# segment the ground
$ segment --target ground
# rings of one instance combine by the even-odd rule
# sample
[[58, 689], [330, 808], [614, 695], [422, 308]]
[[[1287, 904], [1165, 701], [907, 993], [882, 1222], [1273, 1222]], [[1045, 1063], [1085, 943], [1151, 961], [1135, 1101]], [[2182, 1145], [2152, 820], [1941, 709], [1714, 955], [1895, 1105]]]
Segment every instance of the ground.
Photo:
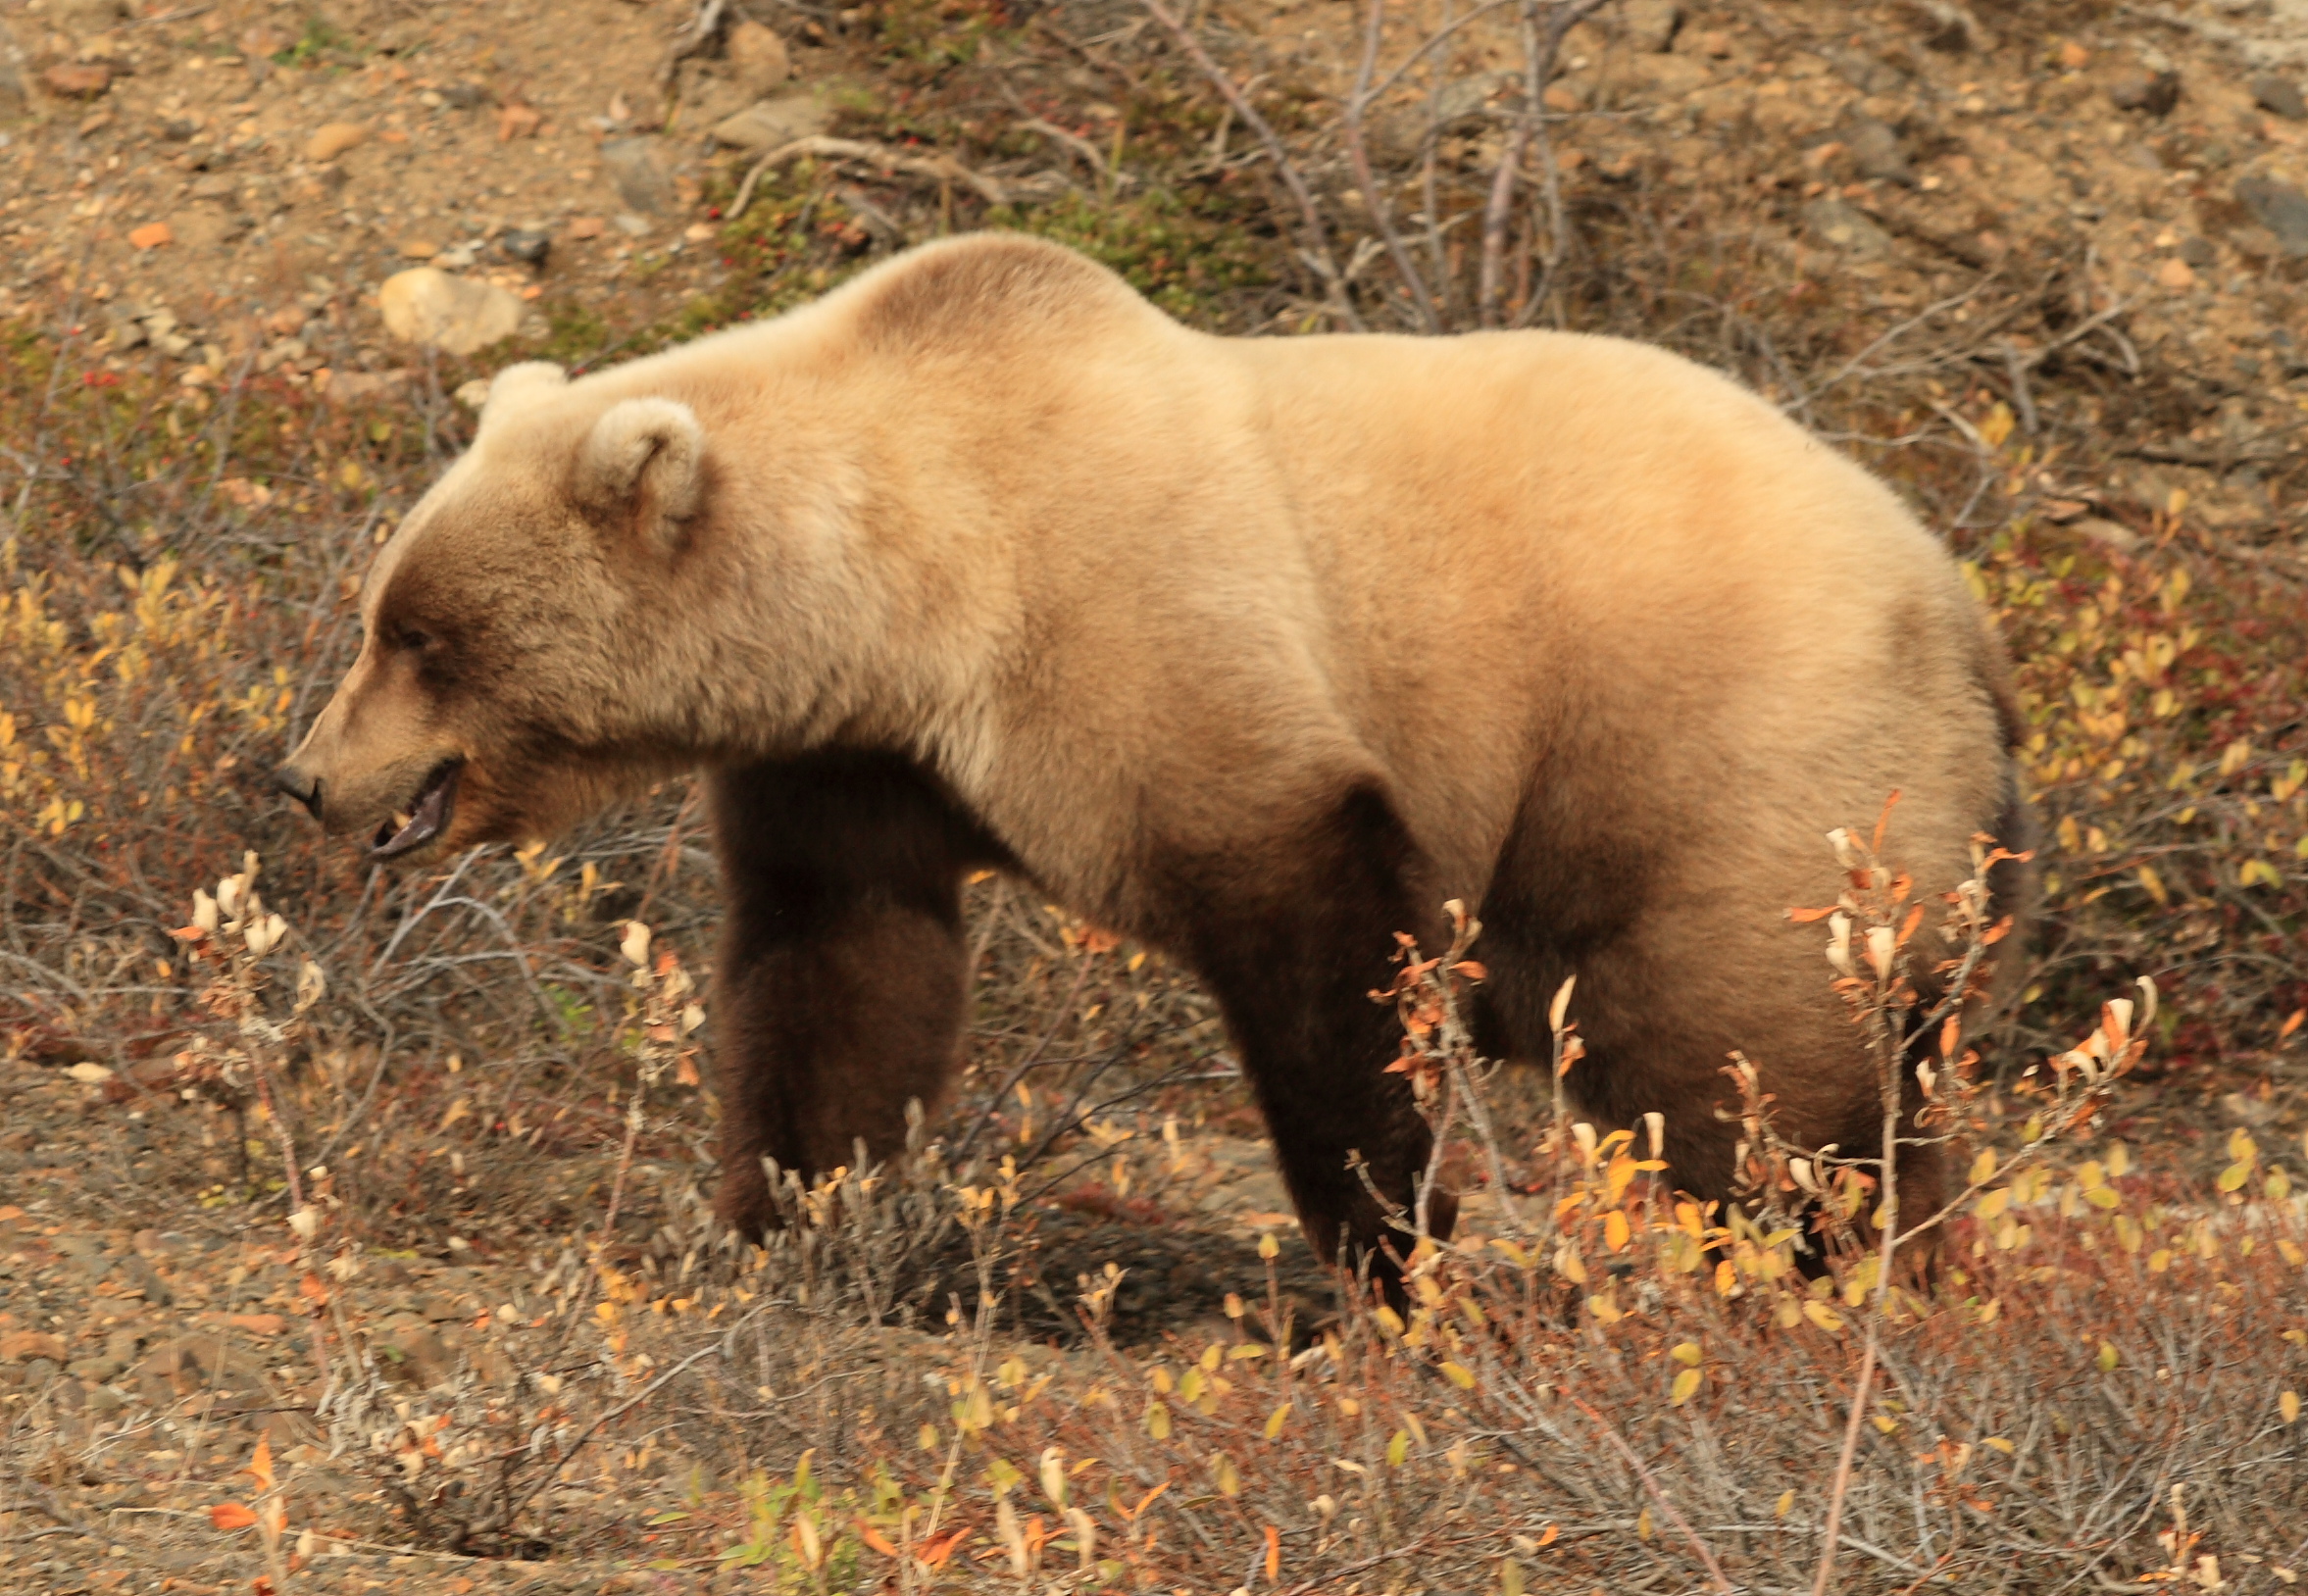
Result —
[[[837, 12], [798, 4], [0, 1], [0, 1583], [26, 1591], [859, 1588], [1031, 1583], [1125, 1589], [1806, 1588], [1834, 1503], [1849, 1588], [2286, 1588], [2302, 1569], [2298, 1393], [2308, 1382], [2299, 1199], [2308, 1105], [2308, 478], [2297, 437], [2308, 403], [2308, 18], [2297, 5], [1614, 3], [1567, 33], [1533, 124], [1511, 12], [1388, 6], [1377, 18], [1333, 2], [1199, 6], [1182, 15], [1272, 133], [1251, 125], [1148, 6], [886, 0]], [[1935, 1297], [1888, 1301], [1861, 1366], [1865, 1269], [1805, 1286], [1764, 1235], [1692, 1229], [1629, 1151], [1551, 1140], [1543, 1076], [1490, 1081], [1497, 1135], [1469, 1144], [1471, 1234], [1405, 1322], [1348, 1308], [1297, 1238], [1208, 999], [1171, 968], [992, 879], [972, 887], [980, 981], [967, 1087], [915, 1172], [792, 1200], [798, 1227], [769, 1253], [732, 1247], [704, 1219], [715, 1107], [660, 955], [706, 972], [714, 886], [683, 784], [555, 847], [392, 881], [318, 845], [260, 780], [345, 665], [360, 559], [471, 431], [458, 392], [517, 358], [597, 363], [799, 302], [900, 244], [976, 224], [1017, 225], [1085, 247], [1192, 323], [1241, 333], [1539, 322], [1652, 337], [1736, 373], [1888, 476], [1958, 552], [2018, 656], [2047, 895], [2023, 1011], [1983, 1043], [1972, 1130], [1992, 1160]], [[2092, 1120], [2015, 1166], [2048, 1070], [2149, 976], [2159, 1010]], [[282, 928], [261, 956], [198, 922], [248, 851]], [[425, 267], [476, 285], [446, 324], [386, 319]], [[1509, 194], [1488, 288], [1489, 194]]]

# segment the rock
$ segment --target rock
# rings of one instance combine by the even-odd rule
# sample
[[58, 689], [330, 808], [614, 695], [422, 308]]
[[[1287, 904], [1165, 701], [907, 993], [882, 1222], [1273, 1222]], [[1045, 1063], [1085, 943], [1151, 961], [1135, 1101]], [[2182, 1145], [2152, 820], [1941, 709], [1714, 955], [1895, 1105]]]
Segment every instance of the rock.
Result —
[[725, 145], [752, 151], [769, 151], [803, 137], [823, 133], [831, 124], [831, 107], [811, 91], [799, 90], [756, 103], [716, 125], [711, 130], [712, 138]]
[[614, 220], [616, 226], [629, 236], [638, 237], [646, 235], [650, 231], [651, 224], [645, 217], [630, 212], [619, 214]]
[[175, 235], [170, 224], [164, 221], [151, 223], [131, 229], [127, 235], [128, 242], [137, 250], [149, 250], [172, 242]]
[[66, 1343], [62, 1336], [54, 1333], [25, 1330], [0, 1334], [0, 1362], [19, 1363], [45, 1357], [61, 1364], [66, 1355]]
[[2236, 182], [2233, 195], [2253, 217], [2275, 236], [2281, 253], [2289, 258], [2308, 257], [2308, 195], [2292, 185], [2254, 176]]
[[468, 355], [510, 336], [520, 327], [523, 303], [506, 289], [457, 276], [426, 266], [395, 274], [380, 286], [378, 302], [388, 331], [402, 340], [431, 346], [453, 355]]
[[2111, 102], [2120, 109], [2143, 111], [2158, 118], [2168, 115], [2178, 104], [2182, 90], [2181, 78], [2177, 71], [2131, 74], [2112, 84], [2108, 92]]
[[457, 1367], [440, 1335], [422, 1320], [404, 1320], [387, 1324], [376, 1340], [376, 1349], [380, 1356], [380, 1364], [390, 1375], [407, 1381], [421, 1389], [428, 1389], [455, 1374]]
[[1928, 47], [1947, 53], [1992, 50], [1994, 40], [1966, 6], [1947, 0], [1909, 0], [1903, 9], [1908, 21], [1920, 30]]
[[776, 31], [756, 22], [740, 20], [728, 33], [726, 49], [730, 71], [737, 84], [751, 97], [765, 96], [785, 82], [790, 74], [790, 61], [785, 43]]
[[662, 214], [676, 207], [672, 152], [663, 138], [649, 134], [605, 141], [599, 148], [600, 159], [627, 209], [637, 212]]
[[1867, 178], [1908, 183], [1913, 177], [1911, 167], [1896, 131], [1886, 124], [1870, 119], [1862, 119], [1851, 124], [1843, 132], [1843, 140], [1860, 175]]
[[2209, 269], [2218, 263], [2218, 249], [2209, 240], [2199, 236], [2191, 236], [2183, 242], [2180, 248], [2180, 257], [2190, 266], [2199, 269]]
[[441, 254], [440, 246], [428, 239], [411, 238], [402, 241], [398, 247], [398, 252], [402, 258], [420, 261], [430, 261]]
[[486, 89], [480, 85], [464, 80], [441, 85], [437, 92], [446, 105], [457, 110], [472, 110], [487, 103], [491, 97]]
[[2157, 281], [2164, 287], [2174, 290], [2183, 290], [2194, 286], [2197, 280], [2195, 273], [2185, 261], [2175, 256], [2162, 262], [2156, 273]]
[[371, 134], [364, 125], [346, 122], [337, 122], [323, 125], [312, 134], [306, 146], [306, 155], [309, 160], [319, 163], [326, 163], [366, 141]]
[[1663, 53], [1669, 50], [1683, 20], [1681, 0], [1626, 0], [1623, 13], [1629, 40], [1633, 49], [1646, 53]]
[[596, 217], [579, 217], [572, 219], [569, 225], [570, 235], [574, 240], [585, 240], [600, 237], [607, 228], [607, 219]]
[[1882, 255], [1890, 249], [1892, 241], [1889, 234], [1870, 217], [1842, 200], [1824, 196], [1805, 206], [1802, 213], [1808, 230], [1817, 243], [1854, 256], [1871, 257]]
[[2136, 533], [2120, 524], [2098, 517], [2086, 516], [2073, 523], [2069, 530], [2111, 551], [2128, 556], [2134, 553], [2143, 546], [2144, 540]]
[[59, 63], [48, 68], [41, 75], [42, 85], [55, 97], [72, 99], [94, 99], [106, 93], [112, 82], [112, 70], [102, 63]]
[[535, 136], [542, 123], [542, 115], [534, 108], [525, 104], [515, 103], [502, 106], [499, 112], [499, 136], [501, 142], [508, 142], [516, 138]]
[[497, 245], [508, 257], [526, 264], [535, 265], [544, 261], [550, 249], [551, 235], [547, 229], [540, 227], [508, 228], [498, 236]]
[[83, 38], [111, 30], [131, 14], [127, 0], [50, 0], [46, 15], [54, 25], [76, 38]]
[[2301, 88], [2289, 78], [2271, 73], [2255, 76], [2249, 85], [2256, 104], [2263, 110], [2286, 120], [2299, 121], [2308, 119], [2308, 98], [2304, 98]]

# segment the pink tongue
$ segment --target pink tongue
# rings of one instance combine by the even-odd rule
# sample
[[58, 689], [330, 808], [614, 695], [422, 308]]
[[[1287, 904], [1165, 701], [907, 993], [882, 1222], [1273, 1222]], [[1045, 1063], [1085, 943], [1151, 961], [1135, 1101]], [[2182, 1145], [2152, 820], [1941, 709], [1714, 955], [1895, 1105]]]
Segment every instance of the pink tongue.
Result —
[[427, 789], [408, 823], [389, 839], [384, 848], [389, 851], [430, 834], [438, 828], [446, 786], [446, 781], [436, 783]]

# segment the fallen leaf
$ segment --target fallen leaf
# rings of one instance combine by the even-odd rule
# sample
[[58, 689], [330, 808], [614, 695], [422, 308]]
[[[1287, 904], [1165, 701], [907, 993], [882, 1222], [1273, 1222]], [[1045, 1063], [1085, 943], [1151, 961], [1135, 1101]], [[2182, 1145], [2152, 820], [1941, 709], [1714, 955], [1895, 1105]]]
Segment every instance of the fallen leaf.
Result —
[[232, 1530], [247, 1527], [257, 1522], [257, 1516], [246, 1506], [238, 1502], [228, 1502], [211, 1507], [210, 1514], [213, 1524], [221, 1530]]
[[156, 222], [133, 228], [127, 236], [132, 246], [140, 250], [151, 249], [174, 241], [173, 229], [168, 222]]
[[269, 1337], [278, 1335], [285, 1327], [287, 1322], [282, 1316], [275, 1314], [237, 1314], [228, 1317], [227, 1322], [235, 1327], [260, 1336]]

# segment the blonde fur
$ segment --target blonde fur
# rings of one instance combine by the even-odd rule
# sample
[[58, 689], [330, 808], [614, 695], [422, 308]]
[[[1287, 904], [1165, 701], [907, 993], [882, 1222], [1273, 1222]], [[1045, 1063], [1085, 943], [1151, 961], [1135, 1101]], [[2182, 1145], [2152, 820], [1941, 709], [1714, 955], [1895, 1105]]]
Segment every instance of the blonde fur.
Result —
[[[1193, 942], [1172, 884], [1147, 859], [1279, 861], [1338, 791], [1380, 793], [1412, 843], [1415, 901], [1483, 903], [1515, 849], [1532, 994], [1579, 968], [1602, 1113], [1667, 1110], [1680, 1162], [1724, 1158], [1712, 1069], [1730, 1044], [1756, 1053], [1797, 1137], [1845, 1137], [1869, 1097], [1814, 934], [1783, 913], [1835, 895], [1827, 829], [1870, 823], [1896, 788], [1891, 849], [1930, 893], [1968, 874], [1968, 840], [2011, 810], [2000, 657], [1946, 553], [1882, 483], [1732, 381], [1657, 348], [1560, 332], [1229, 340], [1185, 329], [1082, 257], [1019, 236], [972, 235], [908, 252], [801, 311], [570, 381], [527, 366], [497, 379], [477, 444], [392, 537], [363, 598], [368, 619], [404, 600], [470, 647], [473, 689], [430, 688], [375, 637], [299, 756], [332, 827], [371, 828], [411, 768], [461, 757], [471, 791], [443, 847], [559, 826], [616, 783], [690, 762], [718, 769], [839, 748], [884, 751], [914, 764], [1048, 892], [1097, 922], [1176, 947]], [[1500, 995], [1510, 1031], [1529, 1036], [1530, 996]], [[1700, 1040], [1680, 1053], [1658, 1028], [1672, 1020]], [[625, 533], [677, 521], [677, 539]]]

